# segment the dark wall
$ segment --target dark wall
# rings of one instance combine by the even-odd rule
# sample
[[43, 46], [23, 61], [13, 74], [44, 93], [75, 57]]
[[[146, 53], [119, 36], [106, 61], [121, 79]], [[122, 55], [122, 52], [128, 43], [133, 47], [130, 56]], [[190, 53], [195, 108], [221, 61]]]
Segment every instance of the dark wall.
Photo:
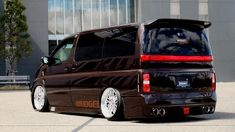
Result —
[[27, 58], [20, 60], [19, 64], [18, 65], [18, 73], [16, 74], [23, 75], [30, 75], [31, 79], [33, 79], [35, 71], [36, 71], [40, 63], [39, 64], [41, 56], [49, 55], [48, 54], [48, 0], [23, 0], [24, 4], [26, 7], [26, 15], [28, 20], [28, 24], [29, 28], [28, 31], [31, 36], [32, 46], [33, 51], [31, 56]]
[[212, 23], [213, 24], [210, 29], [210, 39], [213, 51], [215, 62], [214, 60], [215, 67], [217, 74], [217, 79], [220, 81], [235, 81], [235, 0], [209, 0], [209, 19]]
[[[4, 59], [0, 59], [0, 75], [5, 75], [5, 60]], [[3, 5], [3, 0], [0, 0], [0, 16], [2, 13], [4, 8]]]
[[170, 0], [138, 0], [138, 11], [137, 15], [138, 19], [139, 22], [153, 19], [160, 18], [169, 18], [170, 16]]
[[199, 7], [198, 0], [180, 0], [180, 16], [181, 18], [194, 19], [198, 19], [199, 17], [199, 12], [198, 14], [199, 10]]

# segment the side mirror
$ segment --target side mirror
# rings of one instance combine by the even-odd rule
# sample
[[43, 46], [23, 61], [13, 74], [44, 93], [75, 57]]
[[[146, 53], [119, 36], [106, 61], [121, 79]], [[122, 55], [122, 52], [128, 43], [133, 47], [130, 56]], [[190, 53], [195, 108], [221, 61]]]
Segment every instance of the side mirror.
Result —
[[42, 57], [41, 60], [42, 63], [48, 65], [57, 65], [62, 63], [60, 59], [51, 57]]
[[41, 60], [42, 63], [45, 64], [49, 64], [49, 57], [42, 57]]

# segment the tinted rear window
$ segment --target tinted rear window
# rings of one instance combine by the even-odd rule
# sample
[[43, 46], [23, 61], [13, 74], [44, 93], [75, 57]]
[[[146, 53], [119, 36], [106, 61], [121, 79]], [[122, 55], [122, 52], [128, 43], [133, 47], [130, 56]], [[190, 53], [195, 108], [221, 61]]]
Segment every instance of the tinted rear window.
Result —
[[87, 60], [100, 59], [102, 56], [102, 50], [103, 38], [102, 38], [98, 36], [94, 33], [87, 33], [89, 34], [84, 34], [80, 35], [77, 46], [75, 56], [75, 60], [78, 61]]
[[172, 27], [165, 27], [167, 28], [162, 28], [146, 29], [145, 34], [143, 49], [144, 54], [148, 54], [169, 55], [196, 55], [194, 56], [201, 55], [211, 55], [211, 53], [206, 35], [201, 29], [191, 29]]
[[137, 31], [138, 30], [134, 29], [129, 31], [130, 30], [124, 31], [126, 30], [120, 30], [120, 35], [118, 35], [114, 37], [108, 37], [105, 39], [104, 50], [104, 54], [103, 52], [104, 58], [109, 57], [114, 57], [127, 56], [134, 55], [135, 51], [135, 43]]

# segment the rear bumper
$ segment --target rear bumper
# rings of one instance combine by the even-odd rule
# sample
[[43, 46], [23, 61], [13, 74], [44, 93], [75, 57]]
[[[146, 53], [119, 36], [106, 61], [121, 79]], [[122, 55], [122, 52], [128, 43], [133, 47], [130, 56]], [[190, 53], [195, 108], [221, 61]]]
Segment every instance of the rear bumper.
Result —
[[164, 108], [166, 111], [166, 115], [172, 115], [170, 114], [179, 115], [184, 114], [184, 108], [188, 108], [190, 112], [186, 115], [191, 115], [210, 114], [215, 112], [205, 112], [205, 107], [216, 107], [216, 94], [214, 91], [211, 95], [211, 96], [200, 98], [172, 98], [168, 95], [156, 95], [151, 94], [145, 95], [141, 95], [137, 97], [124, 97], [123, 100], [124, 108], [124, 112], [125, 118], [129, 119], [138, 118], [154, 118], [157, 116], [153, 113], [153, 109], [160, 108]]

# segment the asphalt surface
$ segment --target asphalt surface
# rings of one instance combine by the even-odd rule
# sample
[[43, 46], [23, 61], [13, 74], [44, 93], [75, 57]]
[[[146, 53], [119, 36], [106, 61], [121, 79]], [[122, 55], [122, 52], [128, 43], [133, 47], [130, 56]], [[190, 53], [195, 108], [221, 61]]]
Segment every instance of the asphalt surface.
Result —
[[20, 132], [75, 132], [79, 131], [84, 132], [129, 132], [127, 131], [134, 132], [154, 131], [173, 132], [235, 132], [235, 83], [217, 83], [217, 89], [218, 101], [216, 110], [215, 114], [211, 115], [191, 116], [184, 119], [177, 119], [155, 120], [138, 120], [116, 121], [109, 121], [101, 117], [97, 116], [89, 116], [74, 114], [42, 113], [34, 111], [31, 106], [30, 95], [30, 91], [0, 91], [0, 132], [7, 132], [9, 131]]

